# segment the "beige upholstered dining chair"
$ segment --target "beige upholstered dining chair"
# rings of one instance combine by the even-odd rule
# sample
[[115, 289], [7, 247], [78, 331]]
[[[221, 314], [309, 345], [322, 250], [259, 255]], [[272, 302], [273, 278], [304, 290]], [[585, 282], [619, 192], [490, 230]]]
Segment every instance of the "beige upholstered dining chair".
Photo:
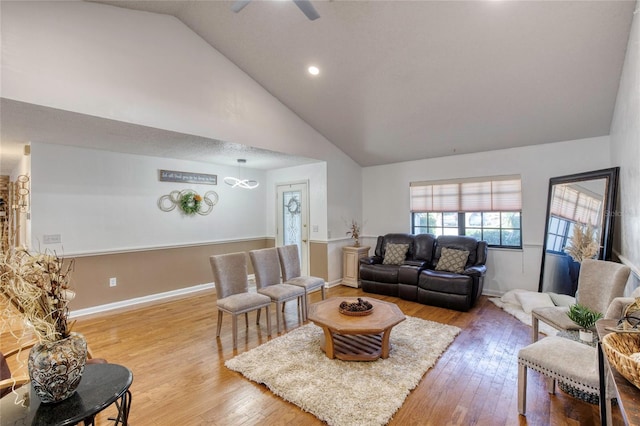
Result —
[[307, 319], [309, 300], [309, 293], [317, 290], [321, 290], [323, 301], [326, 296], [324, 279], [312, 276], [301, 276], [301, 271], [298, 247], [296, 244], [277, 247], [282, 275], [282, 279], [284, 283], [298, 286], [304, 288], [305, 294], [303, 309], [303, 316], [305, 320]]
[[305, 288], [289, 284], [281, 283], [280, 266], [277, 249], [275, 247], [265, 249], [253, 250], [249, 252], [255, 275], [257, 289], [258, 293], [268, 296], [276, 305], [277, 332], [279, 333], [282, 313], [285, 302], [297, 299], [298, 301], [299, 316], [304, 322], [304, 317], [299, 313], [304, 303], [305, 293]]
[[237, 316], [245, 313], [245, 324], [248, 329], [248, 312], [257, 311], [257, 319], [255, 323], [259, 324], [261, 309], [266, 309], [268, 335], [271, 336], [271, 326], [270, 311], [271, 299], [266, 295], [249, 292], [248, 280], [247, 261], [245, 253], [230, 253], [232, 254], [216, 255], [210, 257], [217, 297], [218, 316], [216, 337], [220, 336], [223, 312], [229, 313], [232, 317], [233, 348], [237, 349], [237, 337], [238, 333]]
[[[630, 273], [630, 267], [619, 263], [592, 259], [585, 259], [581, 264], [576, 295], [576, 303], [583, 305], [597, 312], [604, 314], [614, 299], [622, 296]], [[538, 308], [532, 309], [532, 341], [538, 341], [539, 321], [545, 322], [558, 330], [578, 330], [580, 327], [570, 319], [567, 314], [569, 307], [559, 306]]]

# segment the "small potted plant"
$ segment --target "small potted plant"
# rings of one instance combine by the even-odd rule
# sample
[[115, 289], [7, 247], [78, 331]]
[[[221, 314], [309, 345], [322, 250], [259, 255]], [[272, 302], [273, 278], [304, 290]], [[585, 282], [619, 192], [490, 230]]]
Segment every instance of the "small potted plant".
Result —
[[579, 331], [580, 339], [585, 342], [593, 342], [593, 333], [591, 329], [595, 324], [598, 319], [602, 318], [602, 314], [594, 311], [583, 305], [575, 304], [570, 306], [567, 314], [571, 320], [581, 327]]

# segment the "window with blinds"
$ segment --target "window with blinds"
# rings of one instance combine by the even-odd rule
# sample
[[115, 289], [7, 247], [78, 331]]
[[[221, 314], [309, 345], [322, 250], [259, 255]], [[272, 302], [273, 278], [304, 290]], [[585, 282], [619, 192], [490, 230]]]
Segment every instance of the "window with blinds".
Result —
[[521, 236], [521, 209], [522, 201], [520, 177], [511, 175], [470, 179], [460, 179], [443, 181], [415, 182], [410, 183], [410, 207], [412, 218], [412, 234], [429, 233], [437, 235], [466, 235], [487, 241], [490, 246], [516, 248], [522, 247]]

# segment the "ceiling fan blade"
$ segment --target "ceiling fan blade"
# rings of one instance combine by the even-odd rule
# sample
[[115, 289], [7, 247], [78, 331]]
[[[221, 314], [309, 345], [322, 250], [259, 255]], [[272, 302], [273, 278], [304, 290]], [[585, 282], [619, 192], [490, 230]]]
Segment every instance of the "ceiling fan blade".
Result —
[[310, 20], [314, 20], [319, 18], [320, 16], [313, 6], [309, 0], [293, 0], [294, 2], [299, 8], [307, 17]]
[[237, 0], [232, 4], [231, 9], [232, 11], [236, 13], [240, 12], [245, 6], [249, 4], [251, 0]]

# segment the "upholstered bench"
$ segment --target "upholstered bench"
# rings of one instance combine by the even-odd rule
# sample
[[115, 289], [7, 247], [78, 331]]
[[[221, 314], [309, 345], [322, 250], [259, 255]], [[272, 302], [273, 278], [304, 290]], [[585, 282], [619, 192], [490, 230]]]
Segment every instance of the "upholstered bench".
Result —
[[[537, 341], [521, 349], [518, 354], [518, 410], [521, 415], [525, 415], [526, 409], [527, 367], [547, 376], [547, 389], [550, 394], [555, 394], [555, 381], [559, 380], [578, 390], [595, 395], [599, 395], [599, 380], [597, 354], [597, 348], [566, 338], [551, 336]], [[611, 424], [611, 400], [614, 396], [611, 391], [607, 388], [607, 424]]]

